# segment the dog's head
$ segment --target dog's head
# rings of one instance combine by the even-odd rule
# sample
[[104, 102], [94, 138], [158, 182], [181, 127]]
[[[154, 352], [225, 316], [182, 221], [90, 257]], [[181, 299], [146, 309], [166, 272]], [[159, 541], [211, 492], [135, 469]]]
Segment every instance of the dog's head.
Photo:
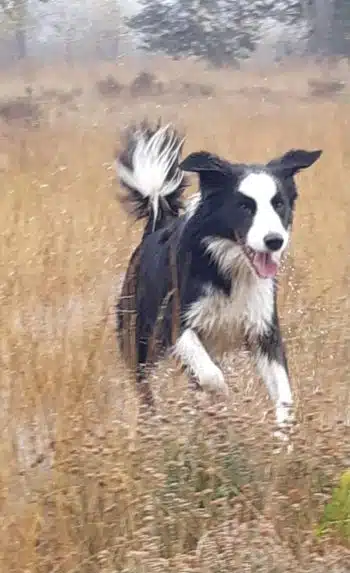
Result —
[[198, 173], [200, 178], [201, 197], [200, 208], [203, 223], [204, 239], [210, 251], [228, 272], [229, 261], [242, 263], [263, 278], [270, 278], [276, 275], [283, 254], [288, 243], [297, 191], [294, 177], [300, 170], [310, 167], [321, 155], [322, 151], [290, 150], [282, 156], [271, 161], [265, 165], [233, 164], [205, 151], [190, 154], [179, 167], [185, 171]]

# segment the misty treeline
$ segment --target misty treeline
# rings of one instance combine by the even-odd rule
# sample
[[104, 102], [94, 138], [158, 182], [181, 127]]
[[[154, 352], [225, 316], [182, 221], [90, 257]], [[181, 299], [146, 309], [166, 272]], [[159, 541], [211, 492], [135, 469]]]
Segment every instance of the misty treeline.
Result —
[[140, 0], [142, 10], [128, 19], [128, 26], [141, 36], [141, 45], [143, 49], [155, 52], [161, 51], [174, 56], [199, 56], [217, 65], [234, 63], [253, 54], [262, 43], [275, 40], [280, 43], [280, 54], [285, 55], [292, 52], [315, 54], [322, 56], [337, 55], [350, 55], [350, 0]]
[[[88, 44], [94, 49], [94, 55], [114, 59], [120, 55], [120, 38], [129, 38], [129, 46], [154, 53], [165, 53], [174, 57], [195, 56], [217, 65], [234, 64], [257, 53], [261, 46], [274, 45], [273, 59], [295, 53], [301, 55], [305, 53], [323, 56], [337, 55], [350, 56], [350, 0], [98, 0], [0, 0], [0, 40], [9, 39], [16, 45], [17, 57], [24, 58], [29, 54], [28, 45], [38, 43], [47, 46], [59, 44], [67, 58], [72, 54], [72, 46]], [[40, 34], [39, 29], [45, 29], [44, 39]], [[104, 41], [107, 47], [104, 54], [102, 47]]]
[[114, 0], [0, 0], [0, 63], [6, 63], [16, 58], [24, 58], [28, 56], [33, 56], [45, 59], [59, 55], [70, 61], [75, 58], [90, 56], [114, 59], [118, 57], [121, 32], [121, 21], [120, 4], [124, 5], [124, 1]]

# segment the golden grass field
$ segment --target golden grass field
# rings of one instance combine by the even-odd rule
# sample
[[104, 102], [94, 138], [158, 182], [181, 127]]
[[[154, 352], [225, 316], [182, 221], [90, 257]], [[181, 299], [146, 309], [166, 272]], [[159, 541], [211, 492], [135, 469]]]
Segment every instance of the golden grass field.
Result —
[[[341, 533], [337, 523], [320, 539], [314, 532], [337, 479], [350, 464], [350, 256], [349, 235], [350, 211], [350, 80], [347, 66], [336, 72], [346, 84], [341, 95], [311, 96], [308, 79], [324, 77], [321, 67], [302, 65], [256, 71], [208, 71], [196, 64], [154, 60], [152, 70], [165, 87], [161, 94], [130, 95], [127, 88], [139, 70], [137, 62], [127, 61], [124, 65], [81, 68], [21, 69], [2, 75], [0, 107], [32, 90], [29, 101], [40, 100], [41, 119], [34, 128], [18, 116], [0, 118], [1, 256], [0, 285], [1, 307], [0, 573], [223, 573], [350, 572], [350, 534]], [[236, 357], [225, 372], [232, 391], [226, 408], [205, 396], [200, 399], [187, 390], [186, 381], [170, 363], [159, 368], [152, 378], [159, 415], [140, 424], [136, 394], [117, 352], [114, 327], [114, 303], [123, 271], [140, 235], [140, 226], [127, 219], [115, 199], [118, 190], [112, 166], [120, 129], [132, 119], [144, 117], [170, 119], [188, 132], [185, 153], [203, 147], [233, 160], [264, 161], [293, 147], [321, 148], [325, 151], [318, 164], [298, 177], [300, 191], [290, 253], [280, 280], [280, 313], [287, 346], [298, 417], [293, 452], [274, 454], [271, 434], [273, 419], [265, 389], [243, 354]], [[110, 74], [124, 86], [119, 93], [102, 96], [95, 83]], [[214, 87], [212, 95], [195, 93], [196, 84]], [[76, 88], [71, 99], [62, 97]]]

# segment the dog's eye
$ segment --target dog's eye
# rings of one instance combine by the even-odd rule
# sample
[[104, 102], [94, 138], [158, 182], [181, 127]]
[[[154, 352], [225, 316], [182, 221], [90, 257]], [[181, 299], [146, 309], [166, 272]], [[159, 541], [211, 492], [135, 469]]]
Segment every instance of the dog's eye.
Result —
[[276, 197], [272, 202], [274, 209], [278, 212], [283, 212], [285, 207], [283, 200], [279, 197]]
[[253, 209], [251, 205], [247, 203], [242, 202], [240, 205], [240, 209], [246, 213], [252, 215], [253, 213]]
[[278, 211], [282, 211], [284, 209], [284, 205], [283, 201], [279, 200], [274, 203], [275, 210], [276, 209]]

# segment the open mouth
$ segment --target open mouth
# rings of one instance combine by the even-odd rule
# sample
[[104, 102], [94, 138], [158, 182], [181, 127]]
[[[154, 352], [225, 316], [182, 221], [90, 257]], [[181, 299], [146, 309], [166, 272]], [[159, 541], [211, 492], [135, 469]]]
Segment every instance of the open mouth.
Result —
[[276, 276], [278, 269], [278, 264], [272, 260], [272, 253], [266, 252], [262, 252], [256, 251], [245, 245], [241, 245], [244, 253], [252, 267], [260, 278], [272, 278]]

